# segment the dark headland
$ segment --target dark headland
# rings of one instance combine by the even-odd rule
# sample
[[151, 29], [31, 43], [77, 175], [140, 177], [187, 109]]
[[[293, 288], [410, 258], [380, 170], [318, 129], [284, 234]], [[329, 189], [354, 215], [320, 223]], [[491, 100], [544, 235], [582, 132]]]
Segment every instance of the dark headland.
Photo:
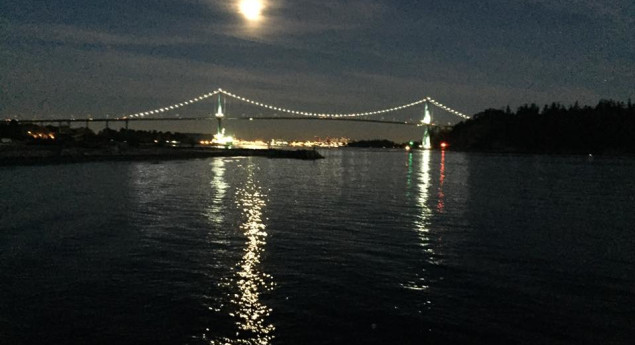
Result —
[[40, 126], [28, 123], [22, 124], [16, 121], [6, 121], [0, 124], [0, 166], [77, 163], [101, 161], [156, 161], [190, 159], [214, 157], [237, 157], [256, 156], [272, 158], [283, 158], [307, 160], [314, 160], [323, 158], [316, 150], [249, 149], [237, 148], [219, 148], [199, 145], [200, 140], [205, 139], [206, 135], [122, 129], [118, 131], [106, 128], [97, 134], [88, 128], [77, 128], [49, 126]]
[[228, 149], [220, 148], [209, 148], [159, 147], [132, 148], [120, 149], [116, 146], [107, 148], [87, 148], [77, 147], [63, 148], [52, 146], [23, 146], [25, 147], [0, 148], [0, 166], [25, 165], [57, 164], [105, 161], [157, 161], [191, 159], [196, 159], [212, 157], [242, 157], [255, 156], [271, 158], [282, 158], [308, 160], [314, 160], [324, 158], [316, 150], [249, 149], [233, 148]]

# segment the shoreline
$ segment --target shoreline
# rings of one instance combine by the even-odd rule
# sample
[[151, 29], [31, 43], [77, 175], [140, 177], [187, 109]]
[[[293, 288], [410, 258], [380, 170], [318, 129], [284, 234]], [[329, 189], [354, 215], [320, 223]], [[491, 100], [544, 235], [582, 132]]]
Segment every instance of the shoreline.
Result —
[[109, 161], [164, 161], [173, 160], [196, 159], [215, 157], [264, 157], [278, 159], [288, 159], [315, 160], [324, 158], [320, 153], [314, 150], [291, 150], [269, 149], [239, 149], [191, 148], [167, 148], [163, 147], [145, 148], [127, 148], [123, 150], [115, 148], [81, 148], [75, 147], [65, 148], [40, 146], [42, 147], [32, 147], [25, 146], [6, 150], [0, 150], [0, 167], [5, 166], [38, 165], [67, 164]]

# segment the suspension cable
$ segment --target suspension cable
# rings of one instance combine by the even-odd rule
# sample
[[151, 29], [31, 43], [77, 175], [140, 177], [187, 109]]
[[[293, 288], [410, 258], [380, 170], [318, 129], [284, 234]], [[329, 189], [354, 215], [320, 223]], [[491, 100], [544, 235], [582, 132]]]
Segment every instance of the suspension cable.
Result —
[[152, 115], [161, 113], [196, 103], [218, 94], [222, 94], [246, 103], [252, 104], [256, 106], [280, 112], [303, 116], [314, 117], [340, 118], [353, 117], [361, 117], [384, 114], [399, 111], [405, 109], [427, 102], [429, 102], [439, 108], [465, 119], [471, 118], [463, 113], [462, 113], [440, 103], [430, 97], [426, 97], [403, 105], [378, 110], [354, 113], [321, 113], [296, 110], [267, 104], [237, 95], [219, 88], [219, 89], [181, 103], [177, 103], [169, 106], [148, 111], [136, 113], [126, 117], [144, 117], [148, 115]]

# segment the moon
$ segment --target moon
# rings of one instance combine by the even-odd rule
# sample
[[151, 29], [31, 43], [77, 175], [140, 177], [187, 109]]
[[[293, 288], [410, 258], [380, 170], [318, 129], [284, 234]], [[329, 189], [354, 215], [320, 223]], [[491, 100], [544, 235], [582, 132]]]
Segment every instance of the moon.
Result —
[[239, 8], [240, 12], [247, 20], [252, 21], [258, 21], [261, 17], [262, 11], [264, 6], [262, 0], [241, 0], [239, 4]]

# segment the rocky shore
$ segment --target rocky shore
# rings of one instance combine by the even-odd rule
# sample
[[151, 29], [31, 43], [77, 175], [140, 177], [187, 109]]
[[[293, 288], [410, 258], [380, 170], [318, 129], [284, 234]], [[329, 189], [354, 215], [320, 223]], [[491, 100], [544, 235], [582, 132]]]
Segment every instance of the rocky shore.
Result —
[[196, 159], [212, 157], [234, 157], [257, 156], [271, 158], [282, 158], [308, 160], [315, 160], [324, 158], [318, 151], [312, 150], [249, 149], [192, 148], [172, 147], [122, 148], [116, 146], [107, 148], [95, 148], [44, 146], [5, 146], [0, 148], [0, 166], [27, 165], [56, 164], [79, 163], [101, 161], [154, 161]]

